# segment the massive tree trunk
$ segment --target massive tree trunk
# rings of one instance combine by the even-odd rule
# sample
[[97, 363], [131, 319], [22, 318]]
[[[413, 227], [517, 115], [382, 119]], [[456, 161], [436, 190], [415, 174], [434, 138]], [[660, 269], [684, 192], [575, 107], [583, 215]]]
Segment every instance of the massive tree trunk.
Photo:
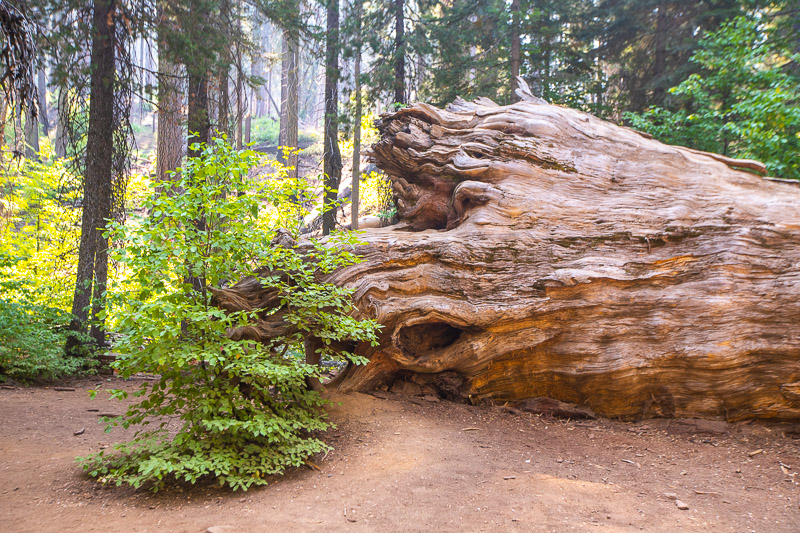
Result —
[[[94, 37], [92, 42], [90, 94], [85, 171], [83, 189], [81, 234], [77, 272], [72, 308], [73, 320], [71, 326], [72, 331], [85, 330], [90, 304], [95, 322], [104, 306], [103, 301], [107, 275], [107, 255], [108, 241], [103, 235], [111, 210], [113, 159], [115, 45], [114, 34], [116, 21], [114, 17], [115, 0], [95, 1], [93, 16]], [[93, 323], [92, 334], [98, 344], [103, 344], [105, 335], [103, 326]], [[76, 346], [76, 339], [71, 336], [67, 343], [67, 351], [72, 353]]]
[[[763, 169], [762, 165], [667, 145], [578, 111], [544, 103], [530, 96], [520, 79], [522, 101], [502, 108], [486, 100], [454, 103], [445, 111], [420, 103], [380, 119], [381, 140], [372, 149], [372, 159], [392, 178], [401, 223], [363, 233], [368, 244], [358, 249], [364, 261], [327, 277], [329, 281], [352, 288], [359, 312], [383, 324], [379, 348], [359, 343], [354, 353], [369, 358], [369, 365], [348, 367], [329, 386], [342, 391], [366, 391], [404, 377], [432, 386], [447, 397], [502, 402], [542, 396], [584, 405], [603, 415], [631, 418], [651, 416], [800, 419], [800, 187], [773, 181], [737, 168]], [[219, 304], [230, 310], [256, 306], [264, 292], [252, 278], [218, 294]], [[265, 340], [287, 325], [270, 315], [233, 335]]]

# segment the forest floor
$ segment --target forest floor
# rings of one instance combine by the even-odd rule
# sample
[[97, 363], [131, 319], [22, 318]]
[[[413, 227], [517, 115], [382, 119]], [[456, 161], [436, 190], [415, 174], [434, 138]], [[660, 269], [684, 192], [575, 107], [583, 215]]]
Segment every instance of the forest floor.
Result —
[[[298, 468], [267, 486], [237, 493], [206, 485], [153, 493], [100, 485], [86, 478], [73, 460], [124, 438], [125, 432], [104, 433], [97, 416], [123, 412], [117, 400], [89, 399], [88, 389], [119, 387], [133, 390], [139, 383], [99, 377], [62, 383], [60, 392], [53, 387], [18, 388], [6, 385], [0, 388], [0, 529], [13, 532], [116, 531], [242, 532], [339, 531], [370, 532], [393, 531], [632, 531], [797, 532], [800, 519], [800, 445], [796, 428], [772, 424], [671, 420], [651, 420], [635, 423], [606, 420], [574, 421], [548, 418], [501, 407], [472, 406], [392, 394], [334, 396], [329, 412], [337, 427], [324, 437], [336, 450], [315, 460], [320, 469]], [[674, 498], [689, 508], [681, 511]]]

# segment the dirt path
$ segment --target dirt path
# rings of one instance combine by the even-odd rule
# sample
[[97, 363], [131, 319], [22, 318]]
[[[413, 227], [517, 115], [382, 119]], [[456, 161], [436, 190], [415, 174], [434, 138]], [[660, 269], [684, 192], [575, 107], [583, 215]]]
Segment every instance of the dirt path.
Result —
[[[103, 488], [83, 477], [73, 457], [91, 452], [122, 438], [121, 434], [105, 434], [96, 422], [98, 413], [121, 413], [119, 402], [89, 399], [86, 390], [97, 387], [100, 378], [68, 384], [76, 391], [56, 391], [50, 388], [0, 390], [0, 526], [3, 531], [177, 531], [181, 532], [320, 531], [621, 531], [799, 532], [800, 524], [800, 442], [780, 426], [656, 420], [634, 424], [606, 421], [574, 422], [544, 418], [497, 407], [475, 407], [389, 395], [387, 400], [361, 394], [338, 397], [330, 413], [339, 426], [326, 439], [337, 448], [319, 463], [322, 470], [299, 469], [268, 486], [242, 494], [207, 487], [154, 495], [120, 488]], [[666, 493], [673, 493], [690, 508], [682, 511]], [[83, 435], [72, 434], [85, 427]]]

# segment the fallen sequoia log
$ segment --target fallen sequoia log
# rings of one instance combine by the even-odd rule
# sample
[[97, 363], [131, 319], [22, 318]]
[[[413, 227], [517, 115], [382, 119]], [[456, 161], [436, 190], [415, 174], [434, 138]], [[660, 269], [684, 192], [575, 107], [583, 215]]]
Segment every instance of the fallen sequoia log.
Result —
[[[473, 104], [459, 100], [444, 110], [420, 103], [380, 119], [381, 140], [372, 148], [371, 158], [394, 182], [400, 224], [364, 232], [363, 263], [336, 272], [329, 280], [354, 288], [358, 310], [383, 324], [380, 347], [357, 345], [355, 351], [371, 360], [366, 366], [350, 366], [328, 385], [341, 391], [367, 391], [399, 379], [410, 379], [447, 397], [500, 402], [546, 397], [585, 406], [599, 414], [629, 418], [648, 416], [800, 419], [800, 187], [772, 181], [734, 167], [763, 171], [763, 165], [667, 145], [578, 111], [544, 103], [526, 95], [526, 101], [503, 107], [481, 98]], [[246, 281], [224, 292], [232, 309], [258, 304], [259, 284]], [[283, 326], [273, 315], [236, 334], [264, 340]]]

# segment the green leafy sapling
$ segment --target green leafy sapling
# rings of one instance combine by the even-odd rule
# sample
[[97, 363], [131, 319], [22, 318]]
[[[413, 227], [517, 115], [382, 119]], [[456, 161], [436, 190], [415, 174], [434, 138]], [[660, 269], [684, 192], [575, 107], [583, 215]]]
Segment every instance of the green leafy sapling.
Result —
[[[283, 473], [287, 467], [302, 465], [310, 456], [329, 449], [316, 435], [328, 428], [321, 395], [305, 386], [309, 378], [319, 377], [319, 367], [307, 364], [302, 356], [304, 337], [322, 338], [322, 355], [333, 358], [332, 341], [375, 342], [377, 323], [353, 318], [352, 291], [320, 280], [323, 275], [358, 261], [353, 251], [359, 242], [350, 234], [335, 235], [325, 242], [273, 245], [279, 227], [296, 238], [303, 218], [298, 211], [311, 192], [305, 180], [287, 178], [285, 170], [277, 165], [269, 179], [254, 180], [250, 170], [265, 163], [256, 151], [234, 151], [223, 139], [215, 139], [211, 145], [198, 145], [202, 155], [188, 160], [145, 204], [150, 214], [137, 226], [112, 226], [111, 239], [123, 245], [116, 257], [125, 272], [123, 283], [109, 292], [111, 318], [120, 336], [113, 349], [120, 354], [114, 366], [123, 379], [141, 372], [157, 376], [156, 382], [144, 383], [134, 395], [140, 399], [122, 416], [108, 425], [139, 428], [132, 441], [117, 445], [112, 453], [101, 452], [79, 459], [86, 472], [102, 481], [161, 489], [168, 480], [193, 483], [210, 477], [236, 490], [266, 483], [266, 476]], [[216, 289], [249, 276], [259, 279], [265, 292], [275, 295], [269, 308], [228, 313], [214, 304]], [[281, 319], [286, 326], [266, 344], [232, 337], [231, 332], [258, 319]], [[364, 360], [346, 352], [347, 359], [358, 364]]]

